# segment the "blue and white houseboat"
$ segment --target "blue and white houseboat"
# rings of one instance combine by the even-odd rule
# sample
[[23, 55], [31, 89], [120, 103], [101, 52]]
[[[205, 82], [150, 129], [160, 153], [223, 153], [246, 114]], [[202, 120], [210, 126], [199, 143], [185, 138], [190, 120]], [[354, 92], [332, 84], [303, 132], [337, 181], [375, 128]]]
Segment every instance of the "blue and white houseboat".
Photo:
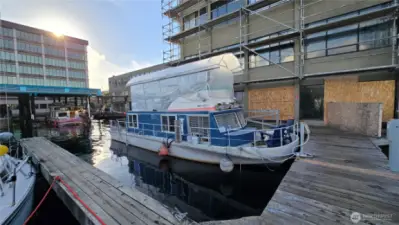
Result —
[[[245, 112], [235, 100], [233, 86], [235, 74], [241, 72], [240, 61], [231, 53], [213, 57], [195, 62], [132, 78], [126, 85], [130, 86], [133, 110], [127, 113], [126, 121], [113, 121], [111, 129], [111, 139], [165, 155], [204, 163], [219, 164], [230, 170], [236, 164], [279, 164], [294, 156], [299, 144], [299, 124], [292, 120], [284, 124], [279, 123], [277, 110], [267, 110], [255, 112]], [[277, 120], [270, 124], [270, 112], [275, 112]]]

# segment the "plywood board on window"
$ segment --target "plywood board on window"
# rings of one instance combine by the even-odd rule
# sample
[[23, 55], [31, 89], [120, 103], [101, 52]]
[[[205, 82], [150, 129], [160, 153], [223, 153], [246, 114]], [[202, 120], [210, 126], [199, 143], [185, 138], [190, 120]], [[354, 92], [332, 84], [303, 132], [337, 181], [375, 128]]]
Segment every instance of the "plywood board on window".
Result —
[[294, 96], [295, 90], [294, 86], [285, 86], [281, 87], [269, 88], [253, 89], [249, 89], [248, 94], [249, 110], [272, 109], [276, 109], [280, 110], [280, 118], [283, 120], [291, 119], [294, 118], [294, 108], [295, 98]]
[[345, 78], [340, 78], [326, 79], [324, 89], [324, 112], [325, 112], [324, 116], [326, 123], [327, 102], [347, 102], [370, 103], [383, 103], [383, 115], [382, 120], [386, 122], [393, 118], [394, 114], [395, 80], [380, 81], [362, 82], [358, 82], [357, 77], [347, 77]]

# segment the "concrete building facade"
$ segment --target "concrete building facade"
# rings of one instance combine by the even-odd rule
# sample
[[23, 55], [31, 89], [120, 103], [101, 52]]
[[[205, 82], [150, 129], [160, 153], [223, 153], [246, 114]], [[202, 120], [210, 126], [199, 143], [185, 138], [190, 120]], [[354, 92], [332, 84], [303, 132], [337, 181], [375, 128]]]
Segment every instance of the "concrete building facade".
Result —
[[109, 78], [108, 77], [109, 94], [116, 97], [112, 97], [111, 101], [113, 110], [118, 111], [126, 111], [131, 109], [131, 95], [129, 87], [126, 87], [127, 82], [133, 77], [137, 76], [141, 76], [151, 72], [154, 72], [168, 67], [168, 64], [159, 64], [153, 66], [137, 70], [123, 74], [119, 75], [115, 75]]
[[16, 84], [40, 86], [74, 87], [81, 88], [88, 88], [87, 49], [88, 41], [66, 36], [57, 36], [51, 32], [3, 20], [0, 23], [1, 30], [0, 37], [0, 56], [1, 64], [0, 68], [2, 75], [0, 81], [1, 84]]
[[300, 119], [313, 119], [324, 120], [327, 102], [383, 102], [383, 122], [398, 116], [398, 89], [397, 60], [398, 56], [397, 33], [397, 15], [398, 5], [396, 1], [384, 0], [225, 0], [162, 0], [162, 11], [168, 22], [162, 27], [165, 40], [168, 44], [163, 54], [165, 63], [174, 66], [226, 52], [232, 52], [240, 59], [243, 70], [242, 74], [234, 76], [236, 97], [242, 100], [247, 109], [279, 109], [283, 119], [293, 118]]
[[49, 112], [48, 105], [54, 102], [54, 98], [46, 96], [81, 96], [94, 95], [100, 90], [94, 89], [89, 89], [87, 54], [88, 41], [68, 36], [58, 36], [51, 32], [0, 19], [0, 105], [8, 105], [12, 110], [14, 116], [18, 114], [18, 95], [25, 94], [29, 94], [35, 96], [36, 102], [32, 104], [32, 112], [35, 108], [36, 113], [45, 113]]

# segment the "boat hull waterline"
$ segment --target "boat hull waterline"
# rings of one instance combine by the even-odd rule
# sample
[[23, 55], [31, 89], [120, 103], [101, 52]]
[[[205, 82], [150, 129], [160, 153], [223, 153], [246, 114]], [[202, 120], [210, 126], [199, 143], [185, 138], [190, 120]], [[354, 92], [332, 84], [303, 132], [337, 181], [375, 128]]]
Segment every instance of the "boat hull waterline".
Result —
[[[181, 142], [179, 143], [173, 142], [169, 149], [169, 155], [173, 157], [204, 163], [215, 164], [220, 164], [221, 160], [227, 158], [231, 160], [236, 165], [243, 165], [266, 164], [277, 165], [281, 164], [293, 156], [295, 150], [298, 145], [298, 137], [295, 140], [288, 144], [282, 146], [270, 148], [262, 147], [227, 147], [215, 146], [204, 144], [192, 144], [188, 142]], [[165, 138], [141, 135], [120, 130], [120, 131], [111, 129], [110, 133], [112, 139], [123, 143], [158, 153], [163, 142], [165, 142]]]

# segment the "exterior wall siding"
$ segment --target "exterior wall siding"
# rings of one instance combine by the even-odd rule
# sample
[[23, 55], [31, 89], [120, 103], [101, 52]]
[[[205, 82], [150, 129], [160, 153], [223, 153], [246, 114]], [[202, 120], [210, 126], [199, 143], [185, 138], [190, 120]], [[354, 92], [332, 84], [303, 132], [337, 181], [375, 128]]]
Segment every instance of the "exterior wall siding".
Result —
[[270, 109], [276, 109], [280, 110], [280, 119], [285, 120], [294, 118], [295, 86], [283, 86], [281, 87], [265, 88], [255, 89], [251, 89], [248, 91], [249, 105], [248, 103], [249, 110]]
[[194, 55], [199, 53], [200, 49], [202, 53], [205, 52], [209, 52], [211, 47], [210, 44], [210, 35], [203, 31], [198, 35], [200, 36], [191, 36], [184, 39], [182, 46], [183, 57]]
[[[250, 69], [249, 72], [249, 79], [252, 80], [262, 80], [269, 79], [271, 80], [276, 79], [291, 78], [289, 77], [294, 78], [295, 76], [289, 72], [276, 65], [270, 65], [268, 66], [258, 67]], [[288, 62], [287, 63], [283, 63], [280, 65], [294, 73], [295, 67], [294, 62]]]
[[321, 1], [317, 0], [304, 0], [304, 11], [305, 23], [310, 23], [316, 21], [321, 20], [350, 12], [382, 3], [391, 1], [389, 0], [371, 0], [367, 1], [363, 0], [325, 0]]
[[295, 5], [294, 0], [275, 7], [270, 9], [271, 10], [266, 10], [259, 12], [260, 15], [257, 14], [250, 15], [249, 20], [249, 34], [248, 39], [252, 39], [260, 37], [280, 31], [285, 30], [289, 28], [264, 17], [260, 16], [263, 15], [286, 25], [290, 27], [295, 27], [295, 11], [294, 9]]
[[239, 43], [239, 37], [240, 33], [239, 26], [239, 21], [237, 20], [230, 24], [218, 27], [213, 28], [212, 31], [212, 49], [215, 49]]
[[336, 55], [324, 57], [309, 59], [305, 60], [305, 75], [314, 73], [329, 72], [343, 70], [357, 69], [370, 67], [387, 65], [391, 65], [392, 51], [392, 47], [388, 47], [384, 48], [374, 49], [364, 51], [354, 52]]
[[382, 121], [386, 122], [394, 117], [395, 80], [378, 81], [364, 82], [359, 82], [357, 77], [353, 76], [353, 77], [338, 78], [334, 78], [326, 79], [324, 85], [324, 118], [326, 123], [327, 102], [348, 102], [371, 103], [383, 103], [383, 112]]

